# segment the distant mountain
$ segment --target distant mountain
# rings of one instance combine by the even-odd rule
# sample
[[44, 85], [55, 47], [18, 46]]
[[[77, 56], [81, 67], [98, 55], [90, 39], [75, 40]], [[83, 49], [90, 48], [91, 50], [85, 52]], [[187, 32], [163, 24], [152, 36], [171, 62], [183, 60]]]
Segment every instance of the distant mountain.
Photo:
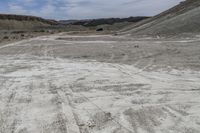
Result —
[[21, 29], [19, 30], [28, 29], [33, 29], [38, 27], [42, 27], [53, 26], [60, 24], [57, 21], [53, 20], [49, 20], [38, 17], [32, 16], [19, 15], [5, 14], [0, 14], [0, 30], [12, 30]]
[[60, 20], [59, 23], [64, 24], [71, 24], [79, 21], [81, 20]]
[[200, 0], [187, 0], [183, 2], [182, 2], [176, 6], [149, 19], [147, 19], [136, 24], [137, 25], [130, 26], [121, 31], [129, 34], [148, 34], [153, 35], [164, 34], [172, 34], [189, 33], [193, 33], [200, 32]]
[[58, 21], [64, 24], [80, 25], [88, 27], [93, 26], [106, 25], [104, 24], [112, 25], [116, 23], [127, 22], [133, 22], [135, 23], [148, 18], [150, 17], [130, 17], [128, 18], [108, 18], [94, 19], [78, 20], [64, 20]]

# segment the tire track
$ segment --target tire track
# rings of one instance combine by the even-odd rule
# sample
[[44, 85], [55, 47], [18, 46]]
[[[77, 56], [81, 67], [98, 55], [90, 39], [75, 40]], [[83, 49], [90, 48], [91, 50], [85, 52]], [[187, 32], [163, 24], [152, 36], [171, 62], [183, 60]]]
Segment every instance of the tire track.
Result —
[[[17, 94], [19, 97], [18, 92], [20, 90], [16, 90], [20, 88], [16, 87], [13, 86], [16, 84], [16, 78], [14, 77], [10, 77], [6, 79], [1, 83], [1, 88], [3, 88], [5, 89], [4, 93], [7, 94], [11, 93], [7, 97], [7, 99], [6, 106], [1, 108], [6, 112], [10, 112], [9, 115], [6, 115], [5, 120], [6, 123], [4, 123], [7, 127], [8, 125], [7, 129], [0, 129], [3, 130], [2, 133], [9, 128], [13, 133], [15, 132], [17, 128], [16, 127], [18, 123], [19, 125], [20, 118], [18, 116], [20, 111], [18, 111], [23, 109], [18, 107], [12, 107], [12, 106], [15, 101], [16, 103], [15, 98]], [[9, 57], [9, 60], [13, 60], [12, 64], [14, 65], [18, 64], [16, 63], [23, 57], [20, 57], [20, 55], [25, 53], [26, 50], [30, 48], [31, 44], [30, 43], [32, 39], [28, 40], [24, 40], [16, 43], [14, 43], [1, 47], [0, 48], [1, 49], [9, 47], [18, 45], [22, 43], [29, 43], [28, 45], [24, 46], [25, 47], [21, 49], [16, 52], [17, 53], [11, 56], [13, 57]], [[11, 113], [14, 111], [16, 111], [16, 113]], [[7, 77], [3, 77], [1, 78], [5, 78]], [[27, 104], [29, 103], [28, 101]], [[9, 122], [8, 120], [9, 118]], [[18, 59], [15, 59], [16, 58]], [[10, 89], [11, 88], [13, 89]]]
[[[75, 117], [75, 112], [74, 114], [73, 108], [71, 104], [69, 95], [64, 95], [67, 93], [61, 89], [63, 88], [57, 88], [55, 85], [54, 87], [57, 94], [58, 99], [60, 99], [60, 103], [57, 104], [60, 104], [60, 112], [59, 110], [57, 111], [61, 113], [57, 113], [60, 114], [59, 117], [60, 121], [61, 121], [60, 125], [63, 125], [60, 128], [63, 133], [80, 133], [79, 127]], [[49, 58], [55, 58], [54, 52], [53, 49], [47, 47], [49, 46], [45, 45], [44, 48], [44, 56], [46, 59]], [[48, 75], [46, 75], [45, 78], [46, 80], [48, 77]], [[48, 69], [47, 67], [46, 69]], [[47, 80], [46, 82], [48, 82]]]

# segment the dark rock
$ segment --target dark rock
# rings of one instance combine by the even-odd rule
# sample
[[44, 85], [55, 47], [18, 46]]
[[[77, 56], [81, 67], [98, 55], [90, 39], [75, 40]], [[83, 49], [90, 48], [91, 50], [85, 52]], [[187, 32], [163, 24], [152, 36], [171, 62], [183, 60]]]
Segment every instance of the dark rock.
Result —
[[97, 28], [99, 29], [96, 29], [96, 31], [103, 31], [105, 29], [101, 28]]

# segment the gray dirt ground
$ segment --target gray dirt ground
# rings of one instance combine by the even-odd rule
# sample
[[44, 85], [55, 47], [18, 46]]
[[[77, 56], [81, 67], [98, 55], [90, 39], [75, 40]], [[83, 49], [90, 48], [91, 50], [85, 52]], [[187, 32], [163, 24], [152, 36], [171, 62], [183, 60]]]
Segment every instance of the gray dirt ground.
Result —
[[137, 38], [125, 36], [99, 35], [70, 35], [63, 33], [54, 35], [34, 38], [0, 46], [0, 133], [200, 133], [200, 127], [200, 51], [200, 36], [196, 35], [194, 38], [175, 38], [171, 39], [143, 37]]
[[7, 31], [9, 30], [1, 31], [0, 29], [0, 46], [2, 45], [6, 45], [6, 44], [14, 42], [19, 41], [26, 39], [35, 38], [33, 37], [48, 35], [56, 33], [58, 33], [58, 31], [54, 31], [46, 30], [48, 31], [43, 30], [33, 31]]

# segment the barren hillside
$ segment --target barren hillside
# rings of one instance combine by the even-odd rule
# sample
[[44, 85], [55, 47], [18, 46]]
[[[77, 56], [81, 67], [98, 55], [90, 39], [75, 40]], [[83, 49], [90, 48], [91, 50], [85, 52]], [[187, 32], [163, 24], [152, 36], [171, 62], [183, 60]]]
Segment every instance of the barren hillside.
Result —
[[151, 34], [155, 35], [160, 34], [170, 34], [189, 33], [200, 32], [200, 7], [200, 1], [198, 0], [187, 0], [183, 2], [182, 2], [178, 5], [162, 13], [157, 15], [152, 18], [148, 19], [138, 23], [139, 24], [134, 25], [123, 30], [123, 32], [134, 34]]
[[17, 15], [0, 14], [0, 30], [12, 30], [19, 29], [21, 30], [26, 29], [26, 30], [28, 29], [32, 29], [38, 27], [43, 27], [48, 26], [55, 25], [59, 24], [56, 21], [52, 20], [48, 20], [38, 17], [31, 16]]

